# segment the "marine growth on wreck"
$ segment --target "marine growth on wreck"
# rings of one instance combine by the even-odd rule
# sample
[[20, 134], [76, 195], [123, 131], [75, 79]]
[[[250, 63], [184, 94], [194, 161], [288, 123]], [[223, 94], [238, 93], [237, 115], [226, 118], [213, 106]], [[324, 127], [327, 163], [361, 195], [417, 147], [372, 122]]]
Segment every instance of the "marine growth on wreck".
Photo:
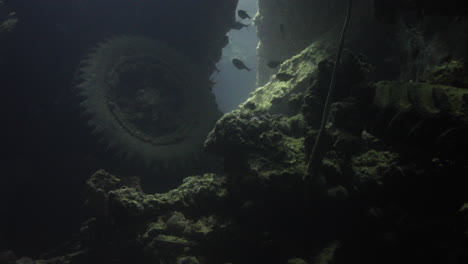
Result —
[[[12, 27], [0, 33], [2, 46], [15, 49], [0, 58], [13, 73], [3, 81], [6, 87], [17, 87], [1, 107], [26, 121], [6, 121], [5, 137], [16, 143], [5, 146], [5, 175], [1, 182], [5, 213], [0, 224], [0, 264], [181, 263], [205, 264], [282, 263], [286, 264], [415, 263], [468, 264], [468, 138], [468, 11], [460, 1], [360, 0], [236, 0], [118, 1], [96, 0], [34, 6], [34, 15], [22, 4], [0, 0], [0, 18]], [[213, 94], [213, 76], [229, 67], [248, 79], [256, 75], [256, 87], [235, 110], [220, 112]], [[225, 38], [230, 30], [244, 30], [255, 26], [259, 41], [256, 51], [257, 66], [251, 68], [252, 50], [242, 52], [242, 40]], [[28, 100], [46, 102], [50, 95], [52, 105], [33, 103], [28, 107], [22, 93], [41, 94], [31, 88], [41, 88], [48, 95]], [[32, 66], [17, 58], [27, 50], [46, 52]], [[31, 29], [45, 33], [32, 48], [24, 46], [24, 36], [31, 36]], [[81, 18], [89, 14], [89, 21], [104, 21], [91, 28]], [[52, 43], [64, 45], [62, 52], [48, 48]], [[248, 5], [258, 6], [256, 15], [247, 10]], [[36, 26], [38, 18], [50, 17]], [[61, 29], [49, 30], [56, 23]], [[35, 86], [27, 81], [28, 73]]]

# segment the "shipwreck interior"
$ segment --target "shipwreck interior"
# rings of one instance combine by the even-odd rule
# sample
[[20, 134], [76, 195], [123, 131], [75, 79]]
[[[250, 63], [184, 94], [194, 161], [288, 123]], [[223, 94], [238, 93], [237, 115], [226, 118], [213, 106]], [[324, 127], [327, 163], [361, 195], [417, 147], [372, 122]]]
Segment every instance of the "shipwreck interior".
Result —
[[468, 10], [460, 0], [224, 0], [6, 0], [0, 1], [1, 128], [0, 219], [0, 264], [90, 264], [97, 263], [200, 264], [283, 263], [287, 264], [414, 263], [468, 264]]

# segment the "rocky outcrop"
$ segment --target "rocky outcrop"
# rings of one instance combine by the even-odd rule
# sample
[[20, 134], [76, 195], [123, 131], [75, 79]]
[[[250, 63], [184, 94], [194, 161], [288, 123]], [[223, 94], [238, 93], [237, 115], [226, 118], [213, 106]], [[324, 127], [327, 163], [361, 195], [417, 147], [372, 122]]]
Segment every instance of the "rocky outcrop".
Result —
[[208, 174], [186, 178], [181, 186], [167, 193], [148, 195], [142, 192], [137, 178], [119, 178], [100, 169], [87, 181], [89, 197], [86, 206], [90, 209], [93, 216], [82, 224], [80, 232], [76, 240], [62, 247], [43, 255], [43, 259], [35, 263], [101, 263], [111, 259], [119, 263], [130, 263], [136, 261], [140, 263], [199, 263], [200, 260], [213, 257], [217, 252], [211, 252], [207, 246], [216, 240], [220, 243], [225, 243], [228, 238], [220, 236], [220, 232], [226, 227], [229, 221], [218, 214], [226, 203], [226, 183], [225, 178], [218, 175]]
[[[257, 89], [241, 107], [220, 119], [205, 143], [207, 150], [225, 157], [226, 177], [244, 191], [236, 197], [252, 197], [247, 205], [256, 211], [254, 223], [264, 223], [271, 235], [296, 247], [277, 246], [301, 259], [288, 259], [292, 263], [301, 263], [305, 260], [311, 263], [347, 263], [357, 260], [366, 262], [406, 263], [437, 258], [441, 263], [464, 260], [468, 256], [460, 251], [466, 238], [466, 222], [460, 213], [467, 198], [461, 186], [467, 183], [463, 175], [467, 168], [465, 150], [468, 146], [463, 134], [467, 127], [466, 96], [468, 90], [463, 88], [460, 63], [454, 61], [425, 71], [425, 83], [394, 81], [375, 82], [376, 73], [382, 64], [370, 64], [372, 52], [364, 54], [353, 52], [345, 53], [338, 74], [336, 91], [326, 129], [326, 139], [318, 159], [319, 173], [308, 182], [301, 182], [307, 157], [315, 140], [333, 65], [332, 56], [336, 46], [323, 34], [320, 39], [282, 64], [278, 71], [296, 76], [288, 81], [281, 81], [273, 75], [265, 85]], [[325, 248], [332, 240], [339, 244], [329, 256], [313, 253]], [[290, 129], [275, 129], [281, 121], [286, 121]], [[282, 237], [275, 224], [287, 230], [289, 236]], [[295, 148], [287, 141], [291, 137], [303, 148]], [[306, 241], [307, 245], [322, 241], [308, 248], [297, 241]], [[448, 226], [454, 226], [456, 231], [447, 231]], [[301, 211], [300, 220], [293, 210]], [[449, 240], [447, 247], [439, 246]], [[290, 151], [281, 155], [283, 148]], [[265, 216], [275, 218], [270, 222]], [[292, 217], [285, 221], [284, 215]], [[292, 225], [301, 226], [296, 229]]]

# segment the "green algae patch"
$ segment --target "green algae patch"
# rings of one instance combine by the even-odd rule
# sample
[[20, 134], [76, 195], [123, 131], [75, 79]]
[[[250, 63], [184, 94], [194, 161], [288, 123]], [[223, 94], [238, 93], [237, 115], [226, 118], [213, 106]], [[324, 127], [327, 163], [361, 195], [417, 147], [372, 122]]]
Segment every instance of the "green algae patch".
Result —
[[227, 191], [225, 185], [225, 178], [215, 174], [205, 174], [201, 176], [191, 176], [184, 179], [182, 184], [177, 188], [165, 193], [161, 194], [147, 195], [148, 199], [146, 200], [148, 208], [153, 208], [157, 210], [167, 210], [171, 209], [182, 210], [190, 210], [200, 213], [204, 210], [199, 206], [203, 205], [203, 208], [207, 210], [214, 210], [220, 206], [226, 195]]
[[450, 60], [452, 61], [427, 69], [421, 78], [425, 82], [435, 84], [439, 84], [460, 87], [467, 87], [468, 83], [464, 71], [464, 62], [456, 60]]
[[278, 73], [285, 73], [293, 75], [295, 77], [286, 82], [279, 81], [274, 75], [270, 77], [270, 81], [263, 86], [256, 89], [245, 103], [241, 104], [241, 109], [250, 103], [254, 103], [257, 108], [267, 110], [275, 110], [270, 108], [274, 105], [274, 101], [284, 97], [293, 91], [305, 91], [311, 77], [318, 67], [318, 62], [319, 62], [331, 56], [329, 45], [327, 40], [320, 40], [315, 42], [298, 54], [283, 63], [279, 68]]
[[162, 244], [167, 244], [178, 245], [187, 246], [191, 244], [189, 241], [183, 238], [174, 236], [166, 235], [159, 235], [153, 240], [155, 243]]
[[199, 220], [189, 225], [184, 231], [184, 235], [196, 239], [202, 239], [207, 237], [216, 229], [221, 227], [222, 226], [215, 215], [211, 215], [209, 216], [200, 218]]
[[287, 262], [287, 264], [309, 264], [306, 261], [300, 258], [291, 258], [293, 259], [289, 259]]
[[273, 149], [262, 151], [261, 153], [252, 155], [248, 161], [249, 172], [255, 177], [264, 181], [271, 181], [269, 180], [284, 182], [289, 182], [291, 183], [301, 179], [306, 167], [304, 152], [304, 138], [295, 138], [284, 136]]
[[125, 187], [109, 192], [109, 196], [110, 210], [115, 214], [121, 214], [131, 216], [140, 216], [144, 213], [145, 209], [143, 201], [146, 199], [145, 194], [138, 190], [134, 188], [129, 188]]
[[371, 184], [375, 184], [378, 186], [382, 186], [384, 182], [384, 178], [392, 174], [398, 163], [399, 154], [389, 151], [384, 151], [370, 150], [360, 155], [351, 158], [351, 168], [354, 173], [354, 177], [357, 184], [363, 186]]
[[468, 211], [468, 203], [465, 203], [459, 210], [459, 212], [467, 213]]
[[162, 219], [158, 219], [158, 220], [159, 221], [150, 223], [147, 228], [146, 231], [143, 236], [144, 239], [148, 239], [156, 236], [166, 231], [167, 227], [163, 220]]
[[374, 105], [377, 107], [382, 109], [387, 108], [396, 109], [396, 110], [411, 106], [415, 108], [419, 112], [425, 114], [437, 113], [442, 111], [457, 116], [466, 116], [468, 112], [467, 100], [468, 96], [468, 89], [459, 88], [450, 86], [424, 83], [411, 83], [387, 81], [375, 83], [375, 90]]
[[338, 241], [333, 241], [333, 242], [321, 250], [321, 251], [316, 257], [314, 261], [314, 264], [329, 264], [336, 263], [336, 258], [337, 252], [341, 245]]

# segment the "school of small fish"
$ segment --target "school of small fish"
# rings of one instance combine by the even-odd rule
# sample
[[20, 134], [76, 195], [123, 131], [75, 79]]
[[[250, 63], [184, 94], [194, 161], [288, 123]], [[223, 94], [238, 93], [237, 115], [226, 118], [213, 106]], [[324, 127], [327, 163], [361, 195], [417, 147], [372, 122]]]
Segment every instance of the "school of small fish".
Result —
[[[279, 81], [286, 82], [290, 80], [295, 78], [297, 76], [286, 73], [281, 72], [276, 74], [275, 75], [275, 79]], [[235, 58], [232, 59], [232, 63], [237, 69], [241, 70], [245, 70], [249, 72], [252, 70], [244, 64], [246, 63], [239, 59]], [[269, 68], [276, 69], [285, 61], [276, 60], [268, 61], [267, 65]], [[244, 24], [236, 20], [231, 26], [232, 30], [233, 29], [239, 30], [250, 25]], [[237, 15], [242, 19], [253, 19], [245, 10], [238, 10]], [[285, 33], [284, 24], [279, 24], [279, 29], [282, 40], [285, 38]]]

